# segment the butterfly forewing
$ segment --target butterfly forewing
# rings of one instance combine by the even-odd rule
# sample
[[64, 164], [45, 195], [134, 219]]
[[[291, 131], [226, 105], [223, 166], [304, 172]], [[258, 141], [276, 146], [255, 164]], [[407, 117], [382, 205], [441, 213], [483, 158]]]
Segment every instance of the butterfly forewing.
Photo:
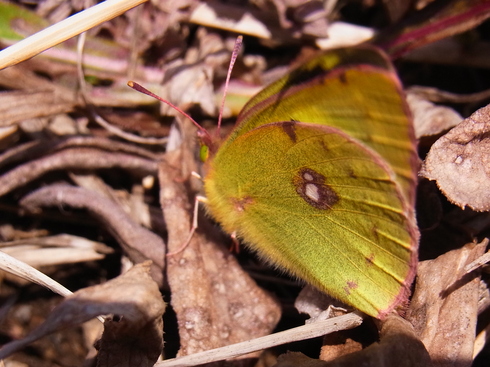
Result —
[[385, 57], [377, 49], [370, 47], [353, 48], [332, 50], [312, 60], [263, 90], [248, 103], [241, 112], [235, 129], [225, 144], [232, 142], [234, 138], [261, 125], [281, 121], [300, 121], [336, 127], [359, 140], [376, 151], [390, 164], [396, 175], [409, 202], [413, 206], [417, 159], [414, 134], [409, 111], [396, 75]]

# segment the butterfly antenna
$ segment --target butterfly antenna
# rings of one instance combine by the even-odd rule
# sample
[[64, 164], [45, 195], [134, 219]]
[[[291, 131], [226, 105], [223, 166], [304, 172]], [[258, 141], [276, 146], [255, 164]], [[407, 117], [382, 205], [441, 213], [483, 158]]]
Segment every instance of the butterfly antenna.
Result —
[[191, 116], [175, 105], [168, 101], [155, 94], [144, 87], [137, 83], [132, 81], [128, 81], [127, 85], [133, 89], [137, 91], [152, 97], [166, 104], [176, 111], [189, 119], [199, 130], [199, 135], [206, 141], [211, 141], [211, 137], [210, 137], [208, 132], [194, 120]]
[[217, 134], [220, 135], [220, 130], [222, 118], [227, 92], [232, 71], [240, 49], [242, 44], [243, 38], [242, 34], [236, 39], [232, 54], [230, 61], [226, 79], [224, 89], [223, 95], [220, 108], [218, 120]]

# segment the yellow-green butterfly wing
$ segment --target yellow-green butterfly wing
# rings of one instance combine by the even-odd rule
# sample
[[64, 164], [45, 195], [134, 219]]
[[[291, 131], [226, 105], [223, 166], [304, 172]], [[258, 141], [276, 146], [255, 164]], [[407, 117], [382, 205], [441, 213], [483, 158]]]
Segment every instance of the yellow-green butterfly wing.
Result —
[[378, 155], [335, 128], [294, 122], [267, 124], [237, 137], [233, 143], [220, 150], [212, 162], [205, 184], [209, 209], [227, 232], [235, 232], [268, 260], [306, 280], [320, 289], [372, 316], [382, 317], [409, 294], [409, 287], [414, 273], [413, 229], [405, 201], [398, 185], [394, 180], [394, 174]]
[[409, 112], [400, 84], [392, 67], [385, 55], [376, 48], [365, 46], [332, 50], [311, 60], [264, 89], [249, 101], [239, 115], [236, 128], [225, 143], [231, 143], [235, 137], [263, 124], [281, 121], [299, 121], [337, 127], [372, 148], [387, 161], [395, 172], [405, 194], [413, 205], [417, 159], [414, 134]]
[[330, 294], [372, 316], [381, 318], [407, 299], [415, 271], [418, 234], [415, 224], [413, 209], [416, 155], [412, 127], [399, 85], [388, 62], [377, 50], [370, 48], [352, 48], [332, 51], [318, 57], [262, 91], [245, 106], [232, 133], [218, 148], [211, 147], [212, 156], [208, 162], [205, 186], [209, 212], [230, 234], [234, 232], [268, 261], [281, 267]]

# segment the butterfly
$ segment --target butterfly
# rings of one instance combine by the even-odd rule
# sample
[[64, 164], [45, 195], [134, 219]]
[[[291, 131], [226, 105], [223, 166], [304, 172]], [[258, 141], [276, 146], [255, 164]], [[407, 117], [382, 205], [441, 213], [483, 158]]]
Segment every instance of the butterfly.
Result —
[[239, 115], [233, 131], [224, 139], [204, 139], [203, 143], [210, 152], [205, 164], [204, 190], [207, 200], [207, 210], [226, 232], [234, 234], [266, 261], [313, 285], [320, 290], [369, 315], [382, 319], [395, 308], [407, 301], [415, 274], [419, 233], [415, 222], [414, 209], [417, 157], [414, 133], [409, 111], [396, 73], [385, 55], [375, 47], [359, 46], [327, 51], [307, 62], [261, 91], [247, 103]]

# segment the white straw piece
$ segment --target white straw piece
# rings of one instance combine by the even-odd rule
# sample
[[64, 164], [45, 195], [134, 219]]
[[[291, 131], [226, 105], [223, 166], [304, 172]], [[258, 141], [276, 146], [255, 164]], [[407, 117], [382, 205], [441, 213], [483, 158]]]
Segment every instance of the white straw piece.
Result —
[[319, 321], [251, 340], [189, 355], [163, 361], [154, 365], [154, 367], [188, 367], [233, 358], [253, 352], [296, 341], [309, 339], [329, 334], [341, 330], [351, 329], [360, 325], [363, 321], [362, 317], [355, 313], [350, 313], [341, 316]]
[[0, 70], [13, 65], [30, 58], [62, 42], [94, 27], [106, 21], [110, 20], [143, 3], [149, 0], [107, 0], [69, 17], [24, 39], [0, 52]]
[[0, 252], [0, 269], [42, 286], [56, 293], [66, 297], [72, 294], [72, 292], [48, 276], [27, 264], [1, 251]]

